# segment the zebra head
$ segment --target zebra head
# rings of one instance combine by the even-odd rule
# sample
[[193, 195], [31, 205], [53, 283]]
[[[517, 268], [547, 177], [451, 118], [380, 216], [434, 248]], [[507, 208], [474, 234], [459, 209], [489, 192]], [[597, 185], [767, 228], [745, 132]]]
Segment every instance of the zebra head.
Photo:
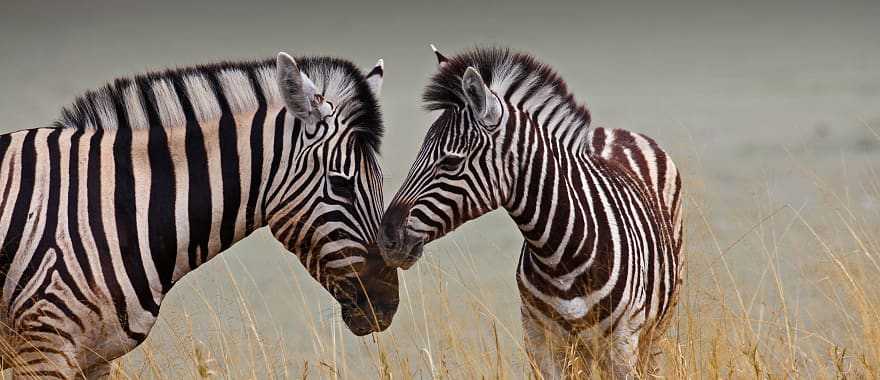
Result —
[[384, 330], [389, 326], [398, 306], [398, 279], [395, 267], [386, 266], [374, 242], [382, 210], [382, 174], [375, 156], [382, 131], [381, 118], [376, 100], [383, 76], [382, 61], [365, 77], [348, 63], [324, 59], [296, 61], [282, 52], [276, 62], [278, 87], [288, 114], [283, 116], [284, 129], [295, 135], [287, 147], [281, 147], [289, 166], [287, 175], [279, 172], [278, 186], [270, 186], [271, 199], [267, 213], [268, 224], [274, 235], [292, 252], [296, 253], [311, 275], [323, 285], [341, 304], [343, 320], [354, 334], [361, 335]]
[[[429, 128], [421, 149], [407, 177], [383, 216], [379, 239], [379, 245], [386, 262], [390, 265], [408, 269], [420, 257], [425, 244], [443, 236], [464, 223], [495, 209], [503, 204], [510, 176], [505, 162], [510, 150], [504, 144], [511, 132], [507, 122], [509, 113], [499, 95], [484, 78], [491, 80], [490, 72], [465, 56], [448, 59], [434, 49], [441, 70], [432, 78], [424, 96], [430, 110], [437, 113], [436, 119]], [[437, 93], [447, 93], [443, 101], [436, 101]]]

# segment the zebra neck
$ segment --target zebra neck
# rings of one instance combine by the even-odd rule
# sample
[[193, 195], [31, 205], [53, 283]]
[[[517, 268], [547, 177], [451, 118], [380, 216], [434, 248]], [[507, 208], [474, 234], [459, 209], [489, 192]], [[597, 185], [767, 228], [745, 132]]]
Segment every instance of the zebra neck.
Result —
[[585, 106], [577, 104], [571, 95], [562, 95], [555, 93], [553, 89], [536, 89], [517, 97], [520, 91], [511, 95], [507, 102], [509, 106], [513, 106], [527, 116], [527, 121], [519, 120], [519, 127], [529, 126], [533, 128], [540, 128], [547, 137], [551, 139], [554, 145], [559, 145], [571, 152], [579, 151], [591, 121], [591, 116]]
[[513, 175], [511, 196], [505, 207], [525, 238], [530, 252], [540, 258], [546, 265], [555, 266], [562, 257], [582, 248], [585, 231], [593, 225], [594, 221], [590, 212], [593, 198], [584, 179], [586, 158], [581, 149], [570, 149], [565, 140], [556, 135], [553, 128], [543, 127], [535, 120], [555, 120], [555, 116], [542, 117], [541, 111], [531, 116], [523, 112], [520, 121], [520, 132], [512, 144], [518, 151], [511, 166], [519, 169], [509, 172]]
[[173, 277], [175, 281], [184, 275], [227, 249], [256, 230], [266, 225], [266, 213], [268, 188], [281, 172], [288, 171], [289, 161], [281, 159], [278, 147], [289, 143], [291, 134], [285, 124], [286, 112], [279, 106], [261, 105], [258, 109], [237, 114], [225, 113], [216, 121], [203, 122], [196, 126], [188, 126], [185, 133], [176, 133], [174, 128], [165, 130], [175, 139], [168, 145], [184, 147], [186, 160], [175, 160], [177, 209], [177, 235], [188, 238], [179, 242]]

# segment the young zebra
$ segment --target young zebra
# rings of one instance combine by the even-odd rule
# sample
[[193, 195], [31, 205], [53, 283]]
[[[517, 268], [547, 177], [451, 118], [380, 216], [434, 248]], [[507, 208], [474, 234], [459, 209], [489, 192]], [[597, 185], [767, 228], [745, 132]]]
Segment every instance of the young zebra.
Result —
[[275, 60], [213, 64], [121, 79], [78, 98], [53, 127], [25, 130], [0, 136], [0, 273], [4, 282], [2, 290], [3, 368], [13, 367], [15, 377], [30, 376], [65, 378], [107, 376], [111, 360], [129, 352], [144, 340], [156, 320], [162, 299], [179, 279], [264, 225], [288, 250], [296, 254], [309, 271], [342, 305], [342, 319], [357, 336], [387, 328], [398, 306], [396, 269], [387, 267], [373, 244], [382, 208], [382, 177], [376, 157], [383, 128], [376, 98], [383, 78], [382, 60], [366, 77], [349, 61], [324, 57], [293, 58], [281, 52]]
[[680, 284], [680, 180], [674, 165], [651, 139], [627, 131], [598, 129], [589, 134], [590, 116], [586, 108], [576, 103], [558, 74], [529, 55], [500, 49], [475, 49], [448, 59], [436, 51], [440, 66], [423, 95], [429, 109], [438, 113], [404, 182], [383, 216], [379, 245], [388, 264], [407, 269], [421, 256], [423, 245], [492, 210], [503, 206], [514, 220], [525, 238], [517, 273], [527, 350], [545, 379], [562, 377], [565, 361], [555, 349], [580, 341], [582, 358], [590, 361], [591, 351], [584, 343], [599, 339], [611, 342], [607, 357], [616, 376], [634, 376], [639, 353], [646, 359], [649, 342], [662, 333]]

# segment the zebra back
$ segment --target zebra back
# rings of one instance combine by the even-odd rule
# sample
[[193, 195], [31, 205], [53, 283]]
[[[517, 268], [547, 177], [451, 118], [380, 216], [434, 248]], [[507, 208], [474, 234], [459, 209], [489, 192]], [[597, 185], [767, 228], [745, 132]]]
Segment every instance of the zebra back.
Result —
[[681, 195], [682, 184], [678, 169], [672, 160], [654, 139], [645, 135], [621, 129], [610, 129], [599, 127], [590, 128], [587, 137], [587, 148], [590, 154], [606, 160], [621, 164], [642, 181], [671, 222], [676, 255], [680, 252], [682, 241], [682, 228]]

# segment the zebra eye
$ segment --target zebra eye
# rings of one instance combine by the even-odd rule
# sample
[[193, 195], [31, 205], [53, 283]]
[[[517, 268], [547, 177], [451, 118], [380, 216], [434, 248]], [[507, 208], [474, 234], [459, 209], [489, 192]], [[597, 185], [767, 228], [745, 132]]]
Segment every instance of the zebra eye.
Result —
[[464, 161], [465, 157], [461, 155], [446, 155], [438, 162], [437, 167], [442, 170], [450, 172], [457, 171], [461, 165]]
[[332, 192], [336, 195], [340, 197], [345, 198], [350, 200], [354, 198], [354, 179], [350, 177], [340, 174], [329, 174], [328, 179]]

